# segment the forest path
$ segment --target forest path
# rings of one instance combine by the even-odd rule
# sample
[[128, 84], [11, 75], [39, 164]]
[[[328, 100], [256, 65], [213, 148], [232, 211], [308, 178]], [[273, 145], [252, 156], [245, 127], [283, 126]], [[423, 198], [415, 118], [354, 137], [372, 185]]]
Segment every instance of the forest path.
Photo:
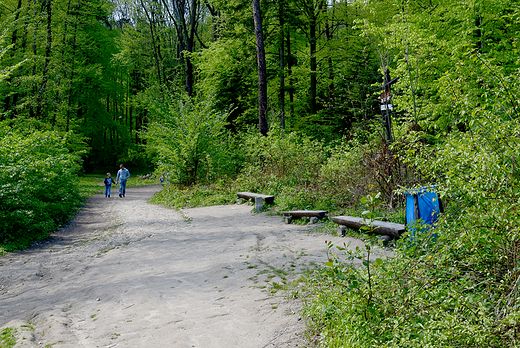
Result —
[[125, 198], [106, 198], [101, 194], [93, 196], [72, 223], [58, 231], [52, 239], [23, 252], [9, 254], [0, 258], [0, 327], [18, 327], [18, 347], [42, 347], [47, 346], [68, 347], [223, 347], [295, 347], [303, 345], [305, 325], [298, 315], [298, 301], [288, 300], [283, 291], [270, 294], [270, 283], [282, 284], [282, 276], [289, 281], [315, 263], [322, 264], [326, 261], [325, 239], [341, 243], [350, 241], [354, 247], [363, 244], [359, 240], [315, 234], [311, 226], [285, 225], [282, 217], [251, 213], [252, 207], [245, 204], [187, 209], [180, 212], [146, 202], [160, 187], [148, 186], [129, 189]]

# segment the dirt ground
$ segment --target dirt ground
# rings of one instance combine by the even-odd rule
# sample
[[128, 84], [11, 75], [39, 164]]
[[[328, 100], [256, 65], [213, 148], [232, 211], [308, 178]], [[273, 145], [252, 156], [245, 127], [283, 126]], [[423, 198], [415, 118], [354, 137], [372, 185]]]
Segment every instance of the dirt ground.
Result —
[[252, 207], [246, 204], [197, 208], [177, 211], [146, 202], [161, 187], [149, 186], [128, 189], [126, 198], [105, 198], [102, 194], [91, 197], [85, 207], [70, 224], [59, 231], [51, 239], [23, 252], [10, 254], [0, 258], [0, 328], [17, 327], [17, 347], [201, 347], [305, 347], [305, 324], [299, 313], [300, 302], [288, 298], [287, 293], [281, 290], [271, 295], [272, 284], [294, 279], [307, 268], [326, 262], [325, 239], [339, 243], [350, 242], [353, 247], [363, 244], [355, 239], [328, 236], [313, 232], [313, 225], [286, 225], [281, 217], [252, 213]]

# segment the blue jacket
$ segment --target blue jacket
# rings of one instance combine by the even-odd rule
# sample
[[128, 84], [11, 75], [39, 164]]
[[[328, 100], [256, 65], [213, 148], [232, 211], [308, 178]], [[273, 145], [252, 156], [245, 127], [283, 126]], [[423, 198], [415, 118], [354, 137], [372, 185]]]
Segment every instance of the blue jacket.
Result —
[[123, 181], [127, 180], [130, 176], [130, 171], [129, 173], [128, 169], [124, 168], [125, 169], [120, 169], [117, 174], [116, 181]]

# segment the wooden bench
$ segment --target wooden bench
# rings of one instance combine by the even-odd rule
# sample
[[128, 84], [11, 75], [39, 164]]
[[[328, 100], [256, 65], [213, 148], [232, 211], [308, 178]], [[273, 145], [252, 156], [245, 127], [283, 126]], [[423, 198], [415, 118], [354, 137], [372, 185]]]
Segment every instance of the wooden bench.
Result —
[[[374, 220], [376, 221], [373, 221], [374, 233], [382, 235], [387, 235], [391, 236], [398, 239], [400, 235], [405, 232], [405, 225], [396, 223], [386, 222]], [[366, 226], [367, 224], [363, 218], [348, 216], [338, 216], [332, 218], [332, 221], [340, 225], [346, 226], [351, 228], [358, 229], [363, 226]], [[345, 235], [345, 230], [340, 226], [338, 229], [338, 233]]]
[[237, 195], [238, 197], [246, 199], [250, 199], [254, 200], [259, 197], [260, 198], [262, 198], [265, 203], [268, 204], [272, 204], [274, 200], [274, 196], [268, 195], [259, 194], [248, 192], [238, 192]]
[[311, 221], [311, 222], [315, 222], [312, 218], [315, 218], [317, 222], [317, 220], [322, 218], [326, 216], [328, 212], [329, 211], [321, 210], [314, 211], [306, 210], [300, 210], [296, 211], [286, 211], [282, 212], [286, 218], [285, 217], [286, 223], [290, 224], [294, 218], [307, 217], [311, 217]]

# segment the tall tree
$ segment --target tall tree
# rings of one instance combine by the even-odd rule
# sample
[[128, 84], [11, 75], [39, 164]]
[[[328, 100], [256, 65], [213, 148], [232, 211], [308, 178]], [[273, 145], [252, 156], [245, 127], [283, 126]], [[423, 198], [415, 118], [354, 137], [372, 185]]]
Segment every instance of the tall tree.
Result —
[[266, 136], [268, 132], [267, 113], [267, 80], [266, 65], [264, 41], [262, 26], [262, 20], [259, 0], [252, 0], [253, 13], [255, 30], [258, 71], [258, 101], [259, 123], [259, 130], [262, 135]]
[[307, 37], [309, 44], [309, 52], [310, 84], [309, 88], [310, 92], [309, 101], [310, 113], [314, 115], [317, 111], [317, 66], [318, 68], [317, 59], [317, 46], [319, 35], [320, 37], [319, 26], [323, 18], [323, 9], [326, 3], [325, 0], [297, 0], [296, 3], [303, 16], [304, 16], [307, 21], [303, 22], [307, 25], [303, 29]]
[[42, 72], [42, 81], [37, 93], [36, 100], [36, 118], [39, 119], [42, 117], [42, 101], [45, 94], [46, 94], [49, 71], [49, 63], [51, 58], [52, 40], [52, 0], [44, 0], [42, 5], [45, 9], [47, 26], [46, 24], [46, 42], [45, 55], [43, 67]]
[[285, 0], [280, 0], [278, 4], [279, 33], [279, 61], [280, 69], [279, 73], [280, 77], [279, 94], [280, 116], [280, 125], [282, 130], [286, 129], [285, 128], [285, 48], [285, 8]]
[[[179, 53], [185, 52], [182, 57], [184, 60], [184, 67], [185, 91], [190, 97], [194, 92], [194, 71], [191, 54], [195, 51], [195, 45], [197, 41], [204, 47], [206, 47], [200, 36], [199, 29], [199, 23], [202, 11], [200, 4], [200, 0], [181, 1], [167, 0], [161, 0], [165, 10], [175, 30], [179, 46]], [[210, 7], [214, 12], [214, 8]]]

